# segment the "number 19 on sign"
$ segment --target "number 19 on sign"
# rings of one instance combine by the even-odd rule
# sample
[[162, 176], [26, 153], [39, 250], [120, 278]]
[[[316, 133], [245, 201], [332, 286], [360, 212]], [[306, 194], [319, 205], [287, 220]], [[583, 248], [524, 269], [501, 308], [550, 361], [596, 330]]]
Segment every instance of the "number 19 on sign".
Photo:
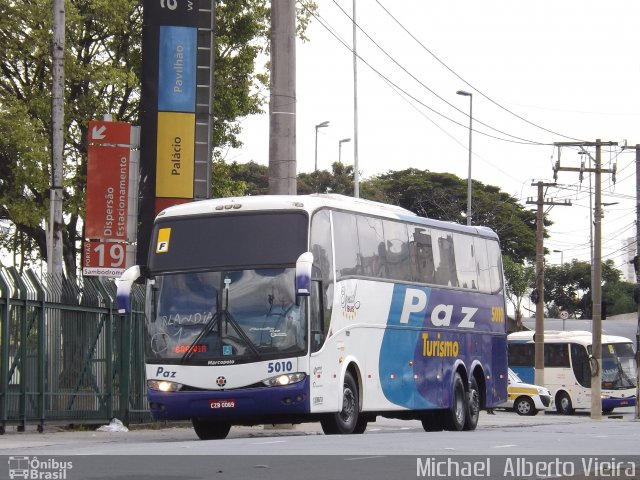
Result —
[[126, 268], [126, 243], [116, 242], [85, 241], [83, 255], [83, 275], [96, 275], [116, 277], [121, 275]]

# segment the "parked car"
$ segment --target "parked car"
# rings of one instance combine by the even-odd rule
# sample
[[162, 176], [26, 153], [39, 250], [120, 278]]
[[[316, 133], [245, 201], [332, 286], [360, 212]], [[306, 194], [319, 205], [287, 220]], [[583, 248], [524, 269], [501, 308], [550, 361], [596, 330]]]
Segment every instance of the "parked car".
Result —
[[510, 369], [508, 371], [508, 401], [499, 405], [498, 408], [504, 408], [511, 409], [520, 415], [536, 415], [539, 410], [543, 410], [550, 406], [551, 398], [550, 391], [546, 388], [541, 386], [524, 383], [515, 372]]

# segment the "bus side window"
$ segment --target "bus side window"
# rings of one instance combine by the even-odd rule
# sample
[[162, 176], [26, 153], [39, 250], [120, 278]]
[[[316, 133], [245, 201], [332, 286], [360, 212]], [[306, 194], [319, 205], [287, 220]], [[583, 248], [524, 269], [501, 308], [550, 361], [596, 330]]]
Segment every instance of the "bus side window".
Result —
[[454, 240], [451, 233], [434, 231], [434, 238], [438, 238], [436, 243], [438, 250], [434, 254], [435, 262], [437, 266], [436, 271], [436, 283], [439, 285], [457, 287], [459, 286], [454, 249]]
[[567, 368], [570, 367], [568, 348], [568, 344], [564, 343], [546, 343], [544, 349], [545, 359], [544, 361], [545, 367]]
[[360, 250], [358, 242], [356, 219], [354, 215], [341, 212], [332, 212], [335, 243], [335, 259], [337, 275], [337, 281], [342, 277], [361, 274], [360, 257]]
[[[314, 256], [314, 264], [311, 285], [312, 289], [310, 302], [311, 316], [311, 352], [319, 350], [327, 336], [331, 319], [333, 302], [334, 275], [332, 245], [331, 211], [324, 209], [319, 211], [312, 217], [311, 226], [311, 250]], [[318, 341], [314, 340], [316, 329], [321, 335], [317, 337]]]
[[311, 284], [310, 307], [310, 319], [311, 353], [317, 352], [323, 346], [329, 326], [325, 324], [322, 292], [322, 282], [314, 280]]
[[361, 275], [379, 278], [385, 278], [387, 274], [386, 269], [386, 250], [385, 250], [382, 220], [357, 214], [357, 234], [359, 242]]
[[426, 229], [418, 227], [414, 227], [410, 233], [410, 250], [413, 279], [419, 282], [433, 284], [435, 281], [435, 274], [434, 257], [432, 243], [432, 239], [430, 231]]
[[406, 224], [387, 220], [383, 220], [383, 224], [386, 253], [385, 251], [388, 278], [395, 280], [402, 280], [409, 281], [412, 279], [411, 272], [409, 250], [409, 242]]

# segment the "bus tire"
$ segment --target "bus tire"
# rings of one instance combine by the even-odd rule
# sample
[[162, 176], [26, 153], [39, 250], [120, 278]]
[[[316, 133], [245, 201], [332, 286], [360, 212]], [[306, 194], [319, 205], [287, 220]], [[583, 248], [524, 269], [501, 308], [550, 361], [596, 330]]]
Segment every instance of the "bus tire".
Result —
[[451, 431], [460, 431], [464, 429], [468, 410], [467, 394], [461, 377], [459, 373], [455, 372], [453, 377], [452, 394], [452, 404], [446, 417], [445, 425], [445, 429]]
[[469, 383], [469, 388], [467, 405], [468, 405], [463, 429], [467, 431], [472, 431], [476, 429], [479, 418], [480, 410], [480, 394], [475, 377], [472, 377]]
[[556, 409], [558, 413], [565, 415], [572, 415], [574, 412], [574, 410], [570, 396], [566, 392], [562, 391], [557, 394], [556, 399]]
[[444, 428], [444, 416], [448, 415], [448, 411], [437, 410], [433, 410], [425, 413], [422, 417], [421, 421], [424, 431], [427, 432], [442, 431]]
[[[323, 417], [320, 421], [323, 431], [326, 435], [360, 433], [364, 432], [364, 428], [361, 432], [356, 432], [356, 428], [358, 424], [359, 410], [359, 398], [356, 383], [350, 372], [346, 372], [343, 384], [343, 397], [342, 408], [340, 412], [329, 414]], [[366, 421], [364, 427], [366, 430]]]
[[230, 430], [231, 425], [227, 423], [193, 418], [192, 422], [195, 432], [199, 439], [204, 440], [213, 440], [226, 438]]
[[366, 430], [368, 424], [368, 420], [367, 419], [360, 416], [352, 433], [357, 434], [363, 434]]

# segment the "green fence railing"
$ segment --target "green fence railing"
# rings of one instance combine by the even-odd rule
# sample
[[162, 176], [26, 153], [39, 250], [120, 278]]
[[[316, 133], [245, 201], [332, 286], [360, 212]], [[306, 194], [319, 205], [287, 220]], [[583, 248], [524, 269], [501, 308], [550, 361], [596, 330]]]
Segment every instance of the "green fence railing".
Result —
[[12, 268], [0, 268], [0, 434], [4, 433], [7, 425], [17, 425], [18, 430], [24, 430], [28, 424], [36, 424], [40, 432], [46, 422], [70, 423], [76, 424], [106, 422], [115, 417], [127, 423], [150, 419], [146, 397], [143, 346], [143, 317], [144, 293], [142, 288], [134, 289], [133, 314], [126, 316], [118, 315], [115, 304], [115, 285], [113, 281], [97, 277], [73, 278], [41, 278], [32, 271], [20, 272]]

